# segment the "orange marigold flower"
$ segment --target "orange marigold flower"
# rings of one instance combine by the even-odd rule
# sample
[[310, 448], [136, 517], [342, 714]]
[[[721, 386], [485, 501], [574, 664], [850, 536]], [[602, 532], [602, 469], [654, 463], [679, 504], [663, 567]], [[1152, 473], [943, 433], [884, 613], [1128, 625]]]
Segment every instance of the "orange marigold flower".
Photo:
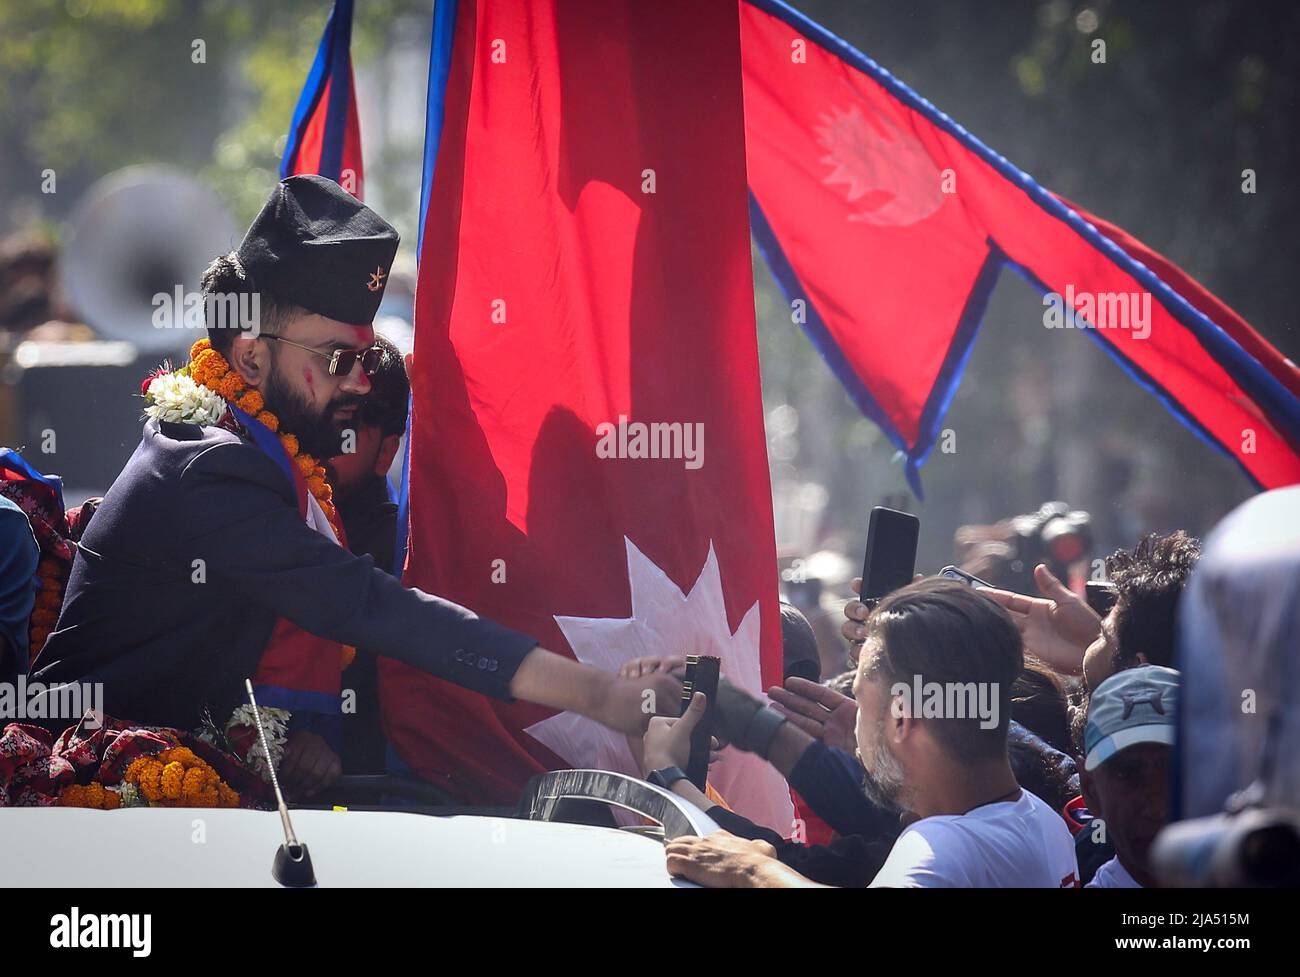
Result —
[[163, 750], [157, 758], [164, 763], [177, 762], [186, 768], [205, 765], [203, 761], [195, 755], [189, 747], [179, 746]]
[[119, 792], [113, 790], [105, 789], [103, 793], [103, 801], [102, 808], [108, 810], [115, 810], [120, 808], [121, 804], [121, 797]]
[[263, 410], [256, 415], [256, 419], [270, 430], [274, 432], [278, 430], [279, 426], [278, 418], [273, 413]]
[[189, 798], [202, 792], [207, 785], [207, 779], [204, 770], [198, 767], [191, 767], [185, 771], [181, 792], [183, 797]]
[[180, 797], [183, 785], [184, 767], [179, 763], [174, 761], [166, 763], [162, 770], [160, 784], [162, 796], [170, 801]]
[[202, 338], [193, 343], [190, 351], [191, 359], [195, 359], [202, 351], [211, 349], [211, 343], [209, 338]]
[[164, 768], [162, 763], [155, 759], [149, 757], [137, 773], [136, 782], [145, 798], [151, 802], [156, 802], [162, 799], [161, 776]]
[[200, 376], [214, 377], [223, 375], [229, 369], [223, 358], [216, 351], [209, 348], [195, 356], [191, 364], [191, 376], [196, 382], [200, 382]]
[[192, 807], [214, 808], [219, 806], [219, 793], [217, 789], [213, 787], [208, 786], [187, 796]]
[[123, 776], [124, 781], [138, 784], [143, 771], [150, 764], [158, 762], [153, 756], [143, 755], [136, 758], [129, 763]]
[[262, 396], [257, 390], [246, 389], [238, 403], [239, 408], [252, 416], [256, 416], [263, 411], [265, 404]]
[[240, 795], [235, 791], [223, 782], [218, 785], [219, 806], [225, 808], [235, 808], [239, 806], [240, 800]]
[[65, 788], [60, 795], [58, 803], [62, 806], [69, 807], [81, 807], [86, 806], [85, 801], [85, 788], [77, 784], [72, 784]]
[[281, 433], [279, 438], [287, 453], [291, 458], [297, 456], [300, 447], [298, 440], [293, 434]]
[[245, 387], [243, 381], [237, 372], [229, 371], [220, 381], [217, 385], [217, 392], [228, 401], [234, 401]]
[[325, 482], [320, 476], [312, 475], [307, 480], [308, 487], [312, 494], [318, 498], [323, 494], [325, 487]]

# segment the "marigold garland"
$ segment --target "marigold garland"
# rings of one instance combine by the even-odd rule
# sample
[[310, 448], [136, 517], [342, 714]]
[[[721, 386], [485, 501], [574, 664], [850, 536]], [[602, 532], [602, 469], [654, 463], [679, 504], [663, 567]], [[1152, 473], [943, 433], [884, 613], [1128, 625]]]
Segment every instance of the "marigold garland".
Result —
[[45, 557], [38, 562], [38, 573], [41, 579], [41, 587], [36, 598], [34, 609], [30, 619], [29, 658], [35, 660], [55, 626], [62, 603], [66, 579], [66, 569], [63, 562], [52, 557]]
[[222, 781], [214, 769], [186, 747], [174, 747], [153, 756], [138, 757], [128, 766], [123, 778], [124, 784], [134, 784], [150, 804], [171, 807], [186, 807], [231, 808], [239, 806], [239, 794]]
[[[316, 500], [334, 531], [336, 538], [341, 541], [344, 536], [338, 517], [326, 469], [311, 455], [302, 451], [299, 440], [293, 435], [279, 430], [279, 420], [275, 414], [265, 409], [264, 399], [258, 391], [247, 388], [242, 378], [218, 351], [212, 348], [209, 339], [205, 338], [192, 344], [189, 374], [194, 382], [221, 396], [226, 401], [235, 405], [277, 434], [286, 452], [304, 478], [309, 492]], [[340, 668], [345, 669], [355, 660], [356, 650], [351, 646], [342, 646]]]
[[117, 809], [122, 805], [119, 793], [107, 788], [96, 781], [86, 785], [73, 784], [64, 789], [59, 798], [59, 805], [69, 807], [79, 807], [109, 810]]
[[279, 419], [271, 412], [266, 410], [264, 400], [258, 391], [247, 388], [241, 376], [233, 369], [222, 355], [211, 347], [210, 340], [205, 338], [193, 344], [191, 351], [190, 377], [198, 384], [219, 395], [228, 402], [234, 404], [274, 432], [278, 433], [284, 448], [306, 480], [309, 490], [320, 506], [341, 541], [343, 535], [337, 520], [337, 514], [326, 470], [314, 457], [302, 451], [298, 439], [291, 434], [279, 432]]

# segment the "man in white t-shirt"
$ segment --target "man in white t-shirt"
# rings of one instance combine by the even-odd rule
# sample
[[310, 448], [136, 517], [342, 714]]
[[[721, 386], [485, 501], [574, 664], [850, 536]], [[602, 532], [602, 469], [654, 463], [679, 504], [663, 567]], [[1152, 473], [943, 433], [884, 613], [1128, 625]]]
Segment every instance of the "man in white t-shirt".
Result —
[[[1078, 873], [1072, 840], [1062, 817], [1017, 784], [1008, 759], [1007, 744], [1011, 684], [1023, 669], [1022, 637], [1006, 611], [960, 582], [930, 577], [886, 596], [872, 612], [853, 688], [858, 707], [856, 734], [859, 755], [867, 774], [865, 789], [879, 803], [898, 807], [910, 821], [893, 848], [872, 886], [1077, 887]], [[721, 833], [704, 838], [679, 838], [666, 845], [669, 872], [703, 884], [718, 886], [791, 886], [812, 883], [770, 856], [771, 846]]]
[[883, 867], [872, 882], [870, 887], [945, 887], [982, 888], [1005, 887], [1036, 888], [1075, 887], [1078, 883], [1073, 845], [1061, 816], [1036, 796], [1022, 789], [1014, 800], [986, 804], [959, 815], [932, 815], [909, 825], [895, 843]]
[[1151, 664], [1118, 672], [1101, 682], [1091, 696], [1084, 736], [1085, 755], [1079, 765], [1086, 806], [1101, 820], [1117, 854], [1098, 869], [1087, 888], [1141, 888], [1156, 884], [1150, 866], [1150, 849], [1156, 836], [1168, 821], [1169, 767], [1174, 739], [1180, 674], [1173, 669]]

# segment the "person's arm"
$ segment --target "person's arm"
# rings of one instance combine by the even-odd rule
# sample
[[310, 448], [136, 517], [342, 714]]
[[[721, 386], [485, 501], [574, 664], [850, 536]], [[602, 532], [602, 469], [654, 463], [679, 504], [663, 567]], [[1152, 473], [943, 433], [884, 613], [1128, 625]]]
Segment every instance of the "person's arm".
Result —
[[667, 842], [665, 846], [668, 873], [708, 887], [746, 888], [822, 887], [777, 859], [773, 847], [763, 842], [737, 838], [723, 830], [707, 837], [684, 836]]
[[625, 733], [641, 734], [655, 711], [668, 707], [680, 700], [680, 682], [668, 672], [659, 672], [628, 680], [536, 646], [523, 657], [510, 682], [509, 691], [511, 696], [555, 709], [576, 712]]
[[[775, 766], [816, 813], [841, 835], [861, 835], [869, 839], [894, 838], [899, 830], [897, 815], [870, 802], [862, 788], [863, 770], [854, 756], [830, 747], [795, 724], [792, 716], [808, 717], [819, 711], [825, 714], [822, 729], [843, 727], [849, 715], [857, 716], [854, 700], [816, 684], [793, 680], [787, 684], [782, 711], [764, 706], [759, 700], [723, 681], [719, 688], [719, 713], [724, 736], [740, 748], [757, 753]], [[815, 697], [798, 704], [806, 687], [815, 690]], [[838, 714], [833, 723], [825, 721]]]
[[556, 709], [574, 711], [625, 732], [642, 732], [655, 705], [675, 703], [679, 682], [663, 673], [630, 682], [542, 649], [532, 637], [483, 618], [457, 604], [401, 584], [366, 557], [355, 556], [306, 525], [294, 504], [284, 475], [269, 458], [251, 446], [226, 441], [203, 452], [187, 467], [180, 484], [185, 512], [191, 513], [189, 538], [175, 543], [176, 558], [188, 566], [201, 559], [206, 579], [226, 582], [246, 600], [271, 610], [309, 632], [348, 645], [364, 647], [470, 689], [500, 699], [520, 698]]
[[1084, 654], [1101, 630], [1101, 618], [1087, 603], [1053, 575], [1046, 565], [1040, 563], [1034, 570], [1035, 583], [1041, 596], [1032, 597], [994, 588], [981, 588], [978, 592], [1006, 609], [1024, 637], [1025, 649], [1050, 667], [1065, 675], [1081, 675]]

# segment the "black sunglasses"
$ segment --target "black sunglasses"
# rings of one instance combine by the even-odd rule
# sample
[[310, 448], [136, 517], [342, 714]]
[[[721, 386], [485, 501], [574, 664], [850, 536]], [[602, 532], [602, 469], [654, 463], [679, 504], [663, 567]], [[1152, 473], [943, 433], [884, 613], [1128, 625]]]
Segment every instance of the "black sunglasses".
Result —
[[261, 338], [285, 343], [329, 359], [328, 373], [332, 376], [349, 376], [359, 359], [366, 377], [373, 377], [380, 367], [384, 351], [382, 347], [376, 345], [363, 349], [337, 349], [332, 352], [327, 352], [273, 335], [263, 335]]

